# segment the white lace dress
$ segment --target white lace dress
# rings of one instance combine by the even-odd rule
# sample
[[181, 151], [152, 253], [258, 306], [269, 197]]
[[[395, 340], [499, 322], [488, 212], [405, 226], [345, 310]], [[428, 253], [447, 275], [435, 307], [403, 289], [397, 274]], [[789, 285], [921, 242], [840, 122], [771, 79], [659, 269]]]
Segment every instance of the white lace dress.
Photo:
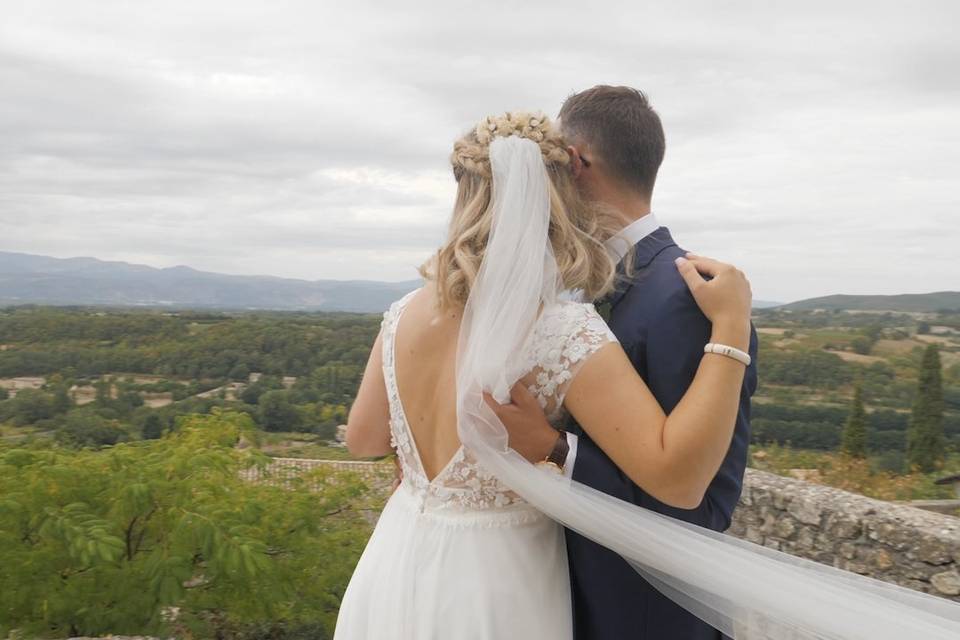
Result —
[[[343, 596], [334, 640], [440, 640], [501, 640], [509, 638], [563, 640], [572, 638], [571, 600], [563, 529], [520, 498], [478, 465], [462, 446], [433, 481], [427, 479], [401, 405], [394, 366], [394, 329], [412, 292], [392, 304], [383, 319], [383, 367], [389, 399], [391, 436], [403, 473], [403, 481], [387, 503]], [[571, 380], [585, 360], [605, 343], [616, 339], [590, 303], [563, 301], [544, 310], [538, 320], [527, 356], [536, 381], [529, 387], [554, 425], [563, 420], [562, 400]]]

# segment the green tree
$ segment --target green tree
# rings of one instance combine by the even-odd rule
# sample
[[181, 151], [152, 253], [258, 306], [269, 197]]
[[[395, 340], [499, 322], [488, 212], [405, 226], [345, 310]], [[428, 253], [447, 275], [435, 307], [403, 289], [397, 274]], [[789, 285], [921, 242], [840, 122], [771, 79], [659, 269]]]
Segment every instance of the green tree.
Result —
[[102, 378], [95, 382], [94, 385], [96, 392], [95, 400], [97, 404], [105, 406], [109, 404], [112, 398], [112, 380]]
[[859, 384], [855, 386], [849, 415], [844, 427], [841, 445], [841, 450], [846, 454], [858, 458], [865, 458], [867, 451], [867, 420], [864, 407], [861, 388]]
[[68, 412], [73, 406], [73, 402], [69, 395], [68, 389], [65, 384], [60, 384], [55, 388], [53, 396], [53, 409], [55, 413], [59, 414]]
[[[371, 528], [363, 513], [382, 504], [354, 475], [322, 469], [311, 472], [310, 486], [284, 488], [242, 479], [242, 469], [267, 464], [270, 459], [256, 448], [236, 449], [241, 433], [256, 433], [252, 420], [239, 413], [184, 417], [176, 430], [161, 439], [123, 443], [105, 451], [54, 449], [39, 444], [18, 446], [0, 442], [0, 616], [0, 638], [17, 631], [16, 637], [97, 636], [112, 634], [188, 637], [247, 637], [239, 630], [269, 623], [289, 629], [313, 629], [312, 637], [331, 637], [338, 604]], [[162, 612], [169, 607], [179, 607], [177, 621], [166, 620]]]
[[108, 420], [90, 410], [80, 410], [69, 413], [65, 418], [62, 425], [56, 430], [55, 439], [59, 442], [68, 446], [81, 447], [87, 446], [97, 448], [107, 445], [113, 445], [128, 438], [127, 432], [113, 421]]
[[240, 397], [243, 402], [247, 404], [258, 404], [261, 396], [266, 392], [272, 390], [282, 390], [283, 386], [281, 380], [275, 376], [268, 376], [264, 375], [256, 382], [245, 387]]
[[249, 367], [244, 363], [238, 363], [229, 371], [228, 377], [232, 380], [245, 382], [248, 380], [250, 372]]
[[301, 423], [301, 415], [297, 407], [290, 402], [286, 391], [280, 390], [272, 390], [262, 394], [259, 399], [259, 425], [267, 431], [282, 431], [293, 430], [299, 427]]
[[866, 355], [869, 354], [876, 343], [882, 336], [883, 329], [881, 325], [874, 323], [862, 328], [859, 333], [862, 334], [851, 341], [851, 345], [855, 353]]
[[143, 439], [158, 439], [162, 436], [163, 426], [161, 419], [157, 414], [152, 413], [144, 419], [141, 434]]
[[943, 460], [945, 441], [943, 427], [943, 395], [940, 358], [937, 344], [930, 344], [924, 352], [919, 372], [917, 388], [908, 429], [907, 456], [908, 463], [925, 472], [934, 471]]
[[872, 348], [873, 344], [867, 337], [863, 336], [855, 337], [851, 342], [851, 347], [855, 353], [868, 356]]
[[19, 425], [27, 425], [51, 418], [56, 414], [53, 395], [38, 389], [20, 389], [16, 396], [8, 401], [0, 412], [0, 419], [8, 419]]

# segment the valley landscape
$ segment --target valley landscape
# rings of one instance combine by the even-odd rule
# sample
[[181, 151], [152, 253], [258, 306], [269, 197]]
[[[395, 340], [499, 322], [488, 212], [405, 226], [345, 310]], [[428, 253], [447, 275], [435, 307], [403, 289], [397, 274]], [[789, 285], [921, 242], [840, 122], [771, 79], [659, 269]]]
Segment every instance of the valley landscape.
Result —
[[[0, 436], [9, 441], [47, 436], [97, 446], [158, 435], [174, 426], [179, 415], [207, 414], [216, 407], [240, 411], [250, 416], [264, 432], [312, 434], [322, 448], [335, 441], [336, 427], [344, 422], [383, 312], [389, 303], [420, 284], [416, 281], [394, 283], [273, 280], [293, 285], [321, 287], [325, 293], [313, 302], [289, 289], [273, 290], [269, 299], [250, 292], [250, 301], [229, 303], [249, 282], [260, 285], [266, 277], [222, 276], [181, 268], [170, 270], [81, 258], [69, 260], [0, 252], [0, 326]], [[867, 456], [872, 472], [906, 474], [907, 432], [925, 351], [935, 346], [942, 371], [944, 459], [955, 465], [954, 452], [960, 449], [960, 292], [889, 296], [836, 295], [784, 304], [763, 303], [753, 315], [760, 339], [760, 386], [753, 400], [753, 447], [779, 447], [772, 456], [759, 455], [760, 466], [791, 452], [782, 463], [824, 466], [839, 448], [855, 387], [860, 389], [868, 423]], [[879, 494], [891, 498], [948, 496], [949, 490], [922, 483]], [[160, 304], [145, 294], [158, 279], [180, 288], [180, 299]], [[25, 296], [13, 294], [42, 279], [47, 287], [32, 294], [53, 304], [11, 304]], [[189, 301], [205, 297], [209, 304], [189, 309]], [[127, 297], [130, 304], [115, 306], [103, 302]]]
[[[228, 281], [219, 294], [217, 275], [181, 270], [182, 298], [161, 303], [146, 294], [152, 282], [177, 275], [123, 264], [9, 258], [0, 274], [0, 470], [0, 564], [19, 568], [0, 578], [0, 587], [20, 594], [0, 628], [36, 630], [47, 624], [36, 606], [42, 600], [61, 608], [51, 618], [58, 633], [176, 630], [181, 635], [219, 633], [224, 637], [329, 637], [341, 593], [382, 502], [384, 480], [317, 463], [349, 460], [339, 432], [346, 419], [386, 305], [419, 283], [297, 283], [325, 291], [320, 299], [305, 298], [300, 289], [279, 289], [245, 304], [236, 282]], [[947, 501], [954, 489], [936, 480], [960, 472], [960, 292], [896, 296], [835, 296], [755, 309], [753, 319], [758, 331], [760, 386], [753, 400], [751, 467], [890, 501]], [[911, 450], [913, 435], [935, 413], [938, 446], [920, 459]], [[46, 282], [36, 301], [26, 302], [13, 263], [19, 265], [24, 282]], [[278, 468], [297, 469], [296, 476], [272, 482], [271, 473]], [[295, 613], [283, 608], [293, 601], [312, 603]], [[26, 557], [46, 568], [37, 572], [18, 560]], [[205, 297], [218, 303], [190, 306], [189, 301]], [[934, 385], [941, 400], [925, 401]]]

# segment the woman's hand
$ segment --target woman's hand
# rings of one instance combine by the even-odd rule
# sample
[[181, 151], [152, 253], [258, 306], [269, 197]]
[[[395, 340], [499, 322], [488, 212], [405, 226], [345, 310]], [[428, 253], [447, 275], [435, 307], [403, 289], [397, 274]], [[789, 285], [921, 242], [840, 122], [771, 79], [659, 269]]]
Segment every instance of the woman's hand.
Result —
[[[709, 258], [687, 253], [685, 258], [677, 258], [677, 267], [690, 290], [697, 304], [714, 326], [715, 332], [729, 333], [736, 337], [738, 343], [742, 343], [744, 338], [749, 339], [749, 325], [752, 302], [752, 294], [749, 282], [744, 274], [734, 266]], [[711, 280], [705, 280], [701, 274], [711, 276]]]

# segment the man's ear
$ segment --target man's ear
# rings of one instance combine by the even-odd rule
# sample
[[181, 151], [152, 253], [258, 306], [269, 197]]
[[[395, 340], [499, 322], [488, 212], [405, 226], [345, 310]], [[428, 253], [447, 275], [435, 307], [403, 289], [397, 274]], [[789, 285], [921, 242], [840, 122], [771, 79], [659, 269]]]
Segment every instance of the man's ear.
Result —
[[583, 169], [582, 157], [576, 147], [572, 145], [568, 145], [566, 148], [571, 161], [571, 172], [575, 180], [579, 178]]

